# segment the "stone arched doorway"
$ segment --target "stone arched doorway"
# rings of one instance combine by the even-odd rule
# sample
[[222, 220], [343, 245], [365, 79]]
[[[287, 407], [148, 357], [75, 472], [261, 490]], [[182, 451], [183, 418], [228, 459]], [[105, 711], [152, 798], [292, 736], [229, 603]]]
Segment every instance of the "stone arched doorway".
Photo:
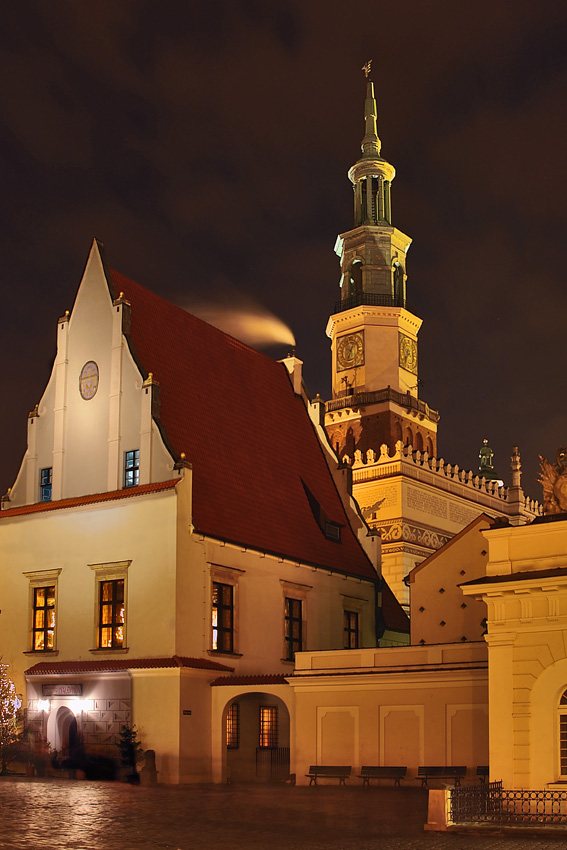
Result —
[[54, 728], [52, 734], [48, 736], [53, 744], [54, 748], [60, 753], [63, 758], [73, 758], [79, 743], [79, 733], [76, 716], [69, 708], [62, 706], [56, 712], [54, 720]]
[[283, 700], [270, 693], [253, 692], [240, 694], [228, 702], [223, 712], [223, 762], [225, 770], [226, 781], [232, 783], [253, 782], [284, 781], [289, 776], [290, 752], [290, 717], [288, 709]]

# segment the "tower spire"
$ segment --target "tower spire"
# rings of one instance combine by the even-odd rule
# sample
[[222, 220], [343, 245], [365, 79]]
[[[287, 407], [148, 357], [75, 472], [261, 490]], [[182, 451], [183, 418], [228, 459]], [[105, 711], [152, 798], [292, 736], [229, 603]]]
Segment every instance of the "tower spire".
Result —
[[349, 171], [348, 175], [354, 189], [354, 226], [391, 225], [391, 206], [390, 187], [395, 174], [395, 168], [381, 157], [381, 143], [377, 129], [377, 107], [373, 82], [370, 77], [371, 59], [362, 68], [366, 77], [366, 96], [364, 110], [365, 132], [361, 145], [362, 155]]
[[364, 114], [365, 122], [365, 135], [363, 139], [361, 147], [364, 158], [375, 158], [380, 157], [381, 147], [381, 141], [378, 136], [377, 127], [377, 106], [374, 91], [374, 84], [369, 77], [366, 84], [366, 94]]

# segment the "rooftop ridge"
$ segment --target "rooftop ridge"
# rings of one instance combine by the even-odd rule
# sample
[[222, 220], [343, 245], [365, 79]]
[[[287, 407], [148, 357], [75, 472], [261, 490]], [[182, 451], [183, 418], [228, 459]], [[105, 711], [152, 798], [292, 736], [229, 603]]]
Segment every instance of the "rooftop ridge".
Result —
[[9, 498], [2, 500], [0, 511], [0, 519], [14, 516], [58, 510], [92, 504], [125, 499], [172, 489], [179, 483], [180, 478], [143, 484], [117, 490], [66, 498], [53, 501], [36, 502], [31, 504], [9, 507]]

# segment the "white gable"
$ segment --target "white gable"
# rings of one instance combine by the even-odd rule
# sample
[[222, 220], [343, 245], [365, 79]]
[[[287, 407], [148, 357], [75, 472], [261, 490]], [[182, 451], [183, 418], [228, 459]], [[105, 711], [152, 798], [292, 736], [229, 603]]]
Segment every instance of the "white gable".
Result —
[[94, 241], [72, 312], [59, 320], [57, 328], [57, 354], [49, 381], [35, 413], [28, 419], [28, 448], [10, 497], [10, 507], [40, 501], [41, 470], [52, 469], [52, 500], [115, 490], [124, 487], [125, 452], [139, 450], [139, 484], [172, 478], [173, 461], [152, 418], [152, 386], [144, 385], [143, 378], [129, 350], [123, 331], [128, 305], [119, 298], [113, 305], [98, 246]]

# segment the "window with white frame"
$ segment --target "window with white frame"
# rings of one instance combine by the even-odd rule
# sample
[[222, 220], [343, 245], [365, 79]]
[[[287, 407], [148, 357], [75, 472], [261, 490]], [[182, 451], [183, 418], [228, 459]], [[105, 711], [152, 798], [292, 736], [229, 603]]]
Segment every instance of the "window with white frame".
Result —
[[104, 650], [126, 650], [127, 602], [128, 569], [132, 561], [124, 561], [90, 565], [95, 574], [95, 651]]
[[239, 625], [238, 614], [239, 582], [245, 571], [235, 568], [210, 564], [210, 639], [209, 650], [215, 653], [238, 654], [239, 644]]
[[40, 469], [40, 476], [39, 497], [41, 502], [50, 501], [52, 500], [52, 467], [48, 467]]
[[359, 612], [345, 609], [343, 612], [343, 647], [347, 649], [355, 649], [359, 647]]
[[29, 581], [30, 631], [30, 652], [54, 652], [56, 648], [57, 598], [58, 579], [61, 569], [27, 572], [23, 574]]
[[361, 641], [363, 616], [363, 612], [368, 603], [366, 599], [358, 597], [342, 594], [343, 608], [343, 648], [348, 649], [356, 649], [361, 647]]
[[306, 648], [306, 598], [311, 586], [280, 579], [283, 592], [283, 661], [294, 661], [295, 653]]
[[134, 450], [126, 451], [124, 458], [124, 487], [126, 488], [136, 486], [139, 484], [140, 467], [139, 448]]

